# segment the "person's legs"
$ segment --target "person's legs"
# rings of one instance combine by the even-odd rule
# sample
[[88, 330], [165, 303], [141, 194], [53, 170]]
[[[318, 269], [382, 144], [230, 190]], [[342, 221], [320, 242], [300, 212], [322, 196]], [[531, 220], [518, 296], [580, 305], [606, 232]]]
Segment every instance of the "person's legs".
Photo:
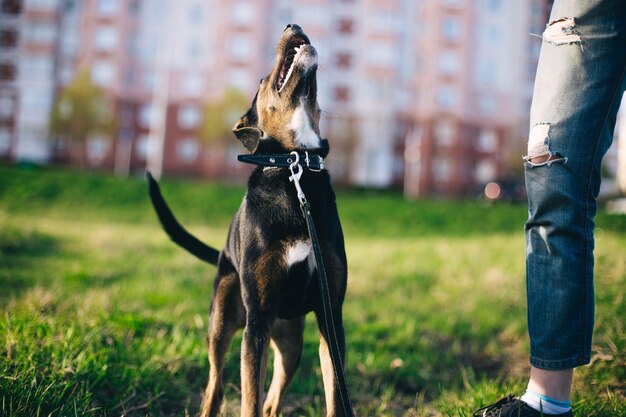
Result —
[[544, 33], [531, 111], [531, 129], [526, 160], [526, 181], [529, 203], [529, 217], [526, 223], [527, 259], [528, 321], [531, 343], [531, 380], [528, 389], [561, 400], [569, 399], [572, 368], [589, 362], [594, 312], [593, 289], [593, 230], [597, 196], [599, 192], [601, 160], [611, 144], [617, 111], [625, 85], [626, 59], [626, 2], [618, 0], [558, 1], [553, 6], [550, 21]]
[[[593, 279], [594, 217], [596, 213], [596, 198], [599, 194], [601, 161], [612, 141], [617, 111], [626, 83], [626, 2], [622, 0], [556, 0], [543, 38], [531, 111], [531, 124], [525, 168], [529, 215], [525, 225], [528, 310], [528, 324], [531, 348], [530, 356], [531, 374], [526, 397], [535, 395], [542, 410], [544, 401], [553, 401], [557, 409], [569, 401], [573, 369], [590, 361], [594, 310]], [[525, 402], [510, 397], [477, 411], [474, 415], [531, 416], [540, 415]], [[559, 415], [572, 415], [568, 411]]]

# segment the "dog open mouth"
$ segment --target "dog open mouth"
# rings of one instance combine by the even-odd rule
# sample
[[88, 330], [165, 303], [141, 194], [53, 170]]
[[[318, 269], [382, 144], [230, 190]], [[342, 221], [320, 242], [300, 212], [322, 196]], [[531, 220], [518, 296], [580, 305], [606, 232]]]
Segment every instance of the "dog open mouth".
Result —
[[284, 88], [288, 83], [299, 66], [306, 70], [317, 64], [317, 54], [314, 47], [310, 43], [308, 37], [299, 30], [287, 40], [281, 53], [283, 58], [280, 61], [278, 72], [274, 86], [278, 93], [282, 92]]

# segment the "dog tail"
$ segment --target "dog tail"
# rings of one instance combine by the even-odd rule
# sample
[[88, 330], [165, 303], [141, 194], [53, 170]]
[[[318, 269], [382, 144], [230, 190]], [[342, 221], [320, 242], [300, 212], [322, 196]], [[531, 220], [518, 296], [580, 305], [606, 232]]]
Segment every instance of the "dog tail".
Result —
[[149, 193], [151, 200], [161, 224], [171, 240], [185, 249], [198, 258], [216, 266], [219, 254], [219, 251], [205, 244], [192, 235], [178, 222], [162, 196], [158, 183], [148, 171], [146, 174], [149, 185]]

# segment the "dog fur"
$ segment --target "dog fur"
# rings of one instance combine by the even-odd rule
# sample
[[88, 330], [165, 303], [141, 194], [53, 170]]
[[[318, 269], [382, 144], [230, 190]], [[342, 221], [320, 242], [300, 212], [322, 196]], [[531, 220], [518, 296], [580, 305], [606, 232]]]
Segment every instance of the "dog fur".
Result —
[[[284, 392], [294, 375], [301, 357], [305, 314], [312, 311], [316, 314], [320, 333], [319, 351], [328, 416], [343, 416], [330, 355], [328, 330], [324, 324], [316, 266], [305, 220], [287, 168], [267, 168], [257, 167], [249, 178], [247, 192], [231, 224], [226, 244], [221, 252], [207, 246], [188, 233], [175, 219], [161, 195], [155, 181], [150, 178], [150, 192], [155, 208], [166, 231], [174, 241], [205, 261], [218, 264], [211, 305], [208, 335], [210, 373], [202, 408], [202, 417], [219, 415], [224, 395], [223, 376], [224, 357], [237, 330], [244, 328], [241, 352], [241, 416], [277, 417]], [[288, 153], [293, 150], [306, 150], [325, 155], [319, 128], [320, 111], [317, 101], [317, 53], [300, 27], [288, 24], [278, 44], [276, 62], [271, 73], [260, 82], [258, 91], [249, 110], [234, 126], [233, 132], [251, 153], [277, 152]], [[345, 340], [342, 322], [342, 309], [347, 283], [347, 265], [343, 236], [329, 175], [325, 170], [318, 172], [305, 170], [300, 182], [310, 206], [320, 243], [323, 260], [327, 273], [333, 313], [343, 363], [345, 363]], [[274, 350], [273, 377], [263, 404], [263, 397], [268, 345]]]

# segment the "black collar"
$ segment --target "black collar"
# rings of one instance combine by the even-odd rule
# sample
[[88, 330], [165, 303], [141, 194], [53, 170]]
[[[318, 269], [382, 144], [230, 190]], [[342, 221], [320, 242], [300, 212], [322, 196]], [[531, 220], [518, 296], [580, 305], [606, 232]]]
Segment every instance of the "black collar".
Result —
[[[295, 162], [295, 155], [281, 147], [278, 147], [269, 145], [271, 146], [259, 146], [254, 154], [250, 154], [238, 155], [237, 159], [241, 162], [248, 163], [265, 167], [270, 167], [287, 168]], [[321, 147], [308, 149], [300, 148], [293, 149], [298, 155], [300, 165], [311, 170], [318, 171], [324, 169], [324, 157], [326, 157], [329, 151], [328, 141], [322, 138]]]

